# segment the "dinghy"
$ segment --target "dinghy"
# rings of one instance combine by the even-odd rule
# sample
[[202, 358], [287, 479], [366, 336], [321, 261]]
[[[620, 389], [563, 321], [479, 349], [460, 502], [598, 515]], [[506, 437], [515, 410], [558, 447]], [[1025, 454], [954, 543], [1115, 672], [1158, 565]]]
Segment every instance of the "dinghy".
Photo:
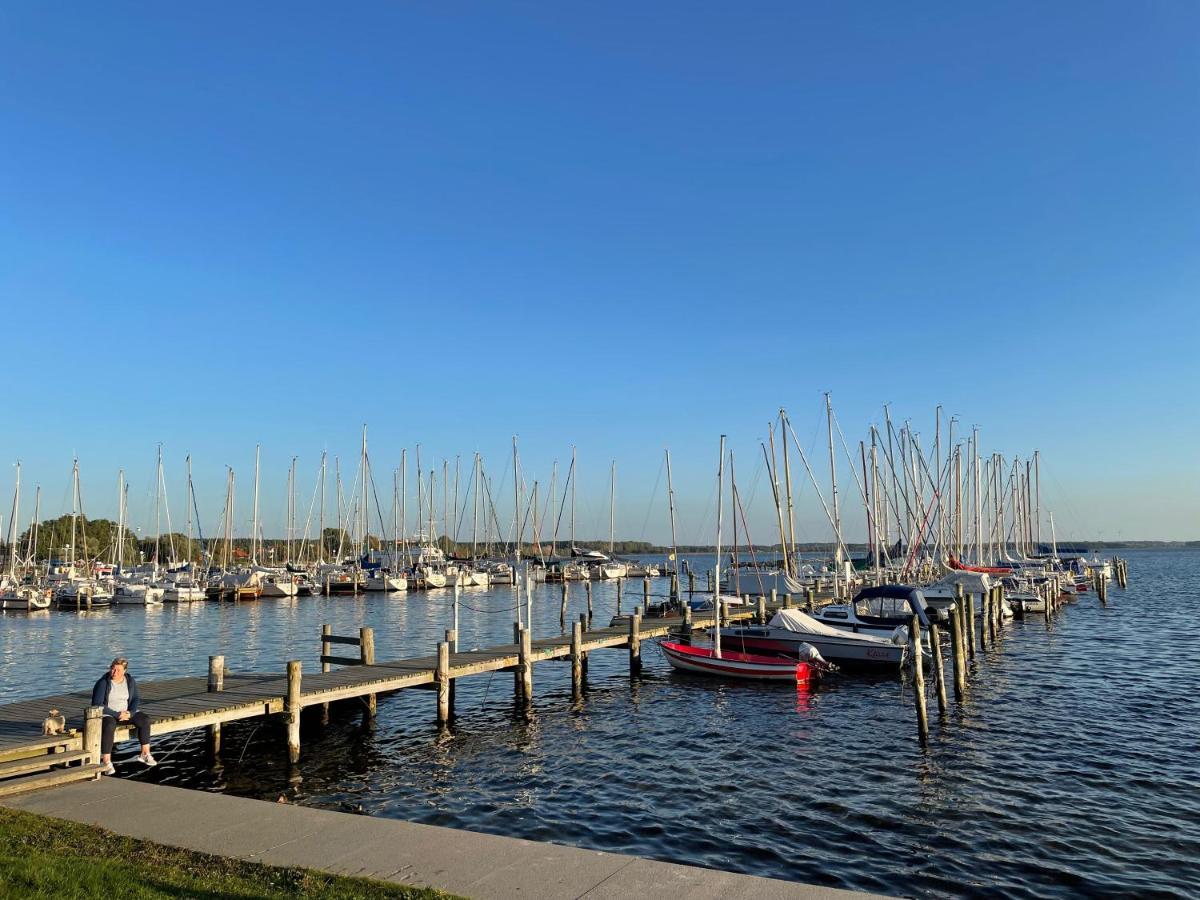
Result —
[[812, 669], [807, 662], [740, 652], [723, 651], [716, 647], [688, 645], [662, 640], [659, 645], [670, 664], [678, 670], [694, 673], [753, 680], [785, 681], [806, 685], [812, 677]]

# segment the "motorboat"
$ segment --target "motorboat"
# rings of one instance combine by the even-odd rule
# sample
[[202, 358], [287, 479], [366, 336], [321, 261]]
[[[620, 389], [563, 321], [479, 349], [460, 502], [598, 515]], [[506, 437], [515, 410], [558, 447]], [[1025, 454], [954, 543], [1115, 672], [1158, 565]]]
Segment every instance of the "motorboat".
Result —
[[87, 579], [80, 579], [64, 583], [54, 592], [53, 603], [57, 609], [89, 609], [108, 606], [112, 604], [113, 592], [105, 582]]
[[[996, 583], [995, 577], [986, 573], [962, 569], [952, 569], [936, 582], [922, 587], [921, 592], [924, 597], [927, 611], [932, 611], [940, 621], [948, 621], [950, 608], [956, 602], [958, 589], [961, 584], [964, 598], [971, 598], [977, 609], [981, 609], [983, 595], [992, 589]], [[1006, 619], [1013, 617], [1013, 609], [1006, 594], [1006, 600], [1002, 607], [1002, 617]]]
[[850, 603], [826, 605], [812, 615], [818, 622], [846, 631], [890, 639], [899, 626], [909, 626], [912, 615], [916, 615], [919, 623], [923, 630], [928, 628], [930, 621], [922, 591], [915, 587], [904, 585], [881, 585], [860, 590]]
[[403, 573], [393, 573], [386, 569], [381, 567], [368, 570], [365, 574], [364, 589], [369, 592], [398, 592], [407, 591], [408, 585], [407, 579]]
[[118, 605], [138, 605], [143, 606], [158, 605], [163, 602], [165, 592], [163, 588], [154, 586], [146, 582], [131, 582], [119, 581], [114, 588], [112, 599], [112, 603]]
[[6, 587], [0, 591], [0, 610], [7, 611], [31, 611], [49, 608], [51, 601], [51, 593], [48, 589], [40, 587], [34, 584], [20, 584]]
[[765, 626], [740, 626], [721, 629], [721, 644], [740, 651], [761, 654], [780, 654], [803, 659], [808, 647], [815, 648], [822, 658], [838, 667], [900, 669], [906, 660], [909, 634], [907, 625], [898, 625], [887, 638], [851, 632], [825, 624], [798, 609], [780, 609]]

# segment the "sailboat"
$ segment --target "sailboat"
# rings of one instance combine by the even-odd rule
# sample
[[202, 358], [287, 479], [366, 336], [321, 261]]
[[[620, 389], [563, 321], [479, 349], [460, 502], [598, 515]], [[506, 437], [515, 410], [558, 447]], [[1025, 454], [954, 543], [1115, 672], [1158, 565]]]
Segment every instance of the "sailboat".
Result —
[[[680, 671], [741, 679], [783, 681], [799, 684], [808, 684], [814, 672], [807, 662], [741, 652], [722, 651], [721, 628], [713, 628], [713, 640], [710, 646], [692, 645], [663, 640], [658, 643], [670, 665]], [[720, 456], [718, 472], [718, 503], [716, 557], [714, 577], [714, 590], [720, 590], [721, 534], [723, 523], [723, 491], [725, 435], [720, 440]], [[718, 598], [714, 592], [713, 605], [717, 606]]]
[[[9, 552], [8, 569], [0, 578], [0, 610], [28, 611], [47, 608], [50, 604], [50, 592], [32, 583], [22, 583], [17, 570], [16, 532], [19, 515], [20, 480], [20, 462], [16, 466], [16, 477], [7, 543]], [[32, 544], [34, 525], [30, 526], [30, 539]]]

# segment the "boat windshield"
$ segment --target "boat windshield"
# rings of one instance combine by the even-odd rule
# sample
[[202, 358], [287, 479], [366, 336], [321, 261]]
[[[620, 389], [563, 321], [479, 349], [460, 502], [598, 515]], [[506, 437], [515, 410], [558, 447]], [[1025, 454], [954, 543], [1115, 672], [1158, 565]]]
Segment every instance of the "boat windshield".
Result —
[[909, 607], [907, 599], [890, 597], [872, 597], [858, 600], [855, 606], [855, 612], [858, 617], [892, 618], [907, 619], [912, 613]]

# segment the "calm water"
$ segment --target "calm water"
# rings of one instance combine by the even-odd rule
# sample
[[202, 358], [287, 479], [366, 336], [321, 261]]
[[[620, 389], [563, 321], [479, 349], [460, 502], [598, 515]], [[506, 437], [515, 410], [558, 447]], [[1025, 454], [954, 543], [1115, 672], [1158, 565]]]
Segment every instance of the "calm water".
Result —
[[[530, 838], [856, 889], [924, 896], [1000, 893], [1011, 896], [1200, 895], [1200, 775], [1200, 703], [1194, 695], [1200, 667], [1192, 642], [1200, 552], [1129, 551], [1131, 588], [1111, 588], [1106, 609], [1089, 593], [1049, 624], [1037, 619], [1008, 625], [1002, 649], [978, 660], [969, 703], [939, 722], [931, 695], [931, 743], [922, 751], [916, 739], [911, 687], [897, 680], [837, 678], [806, 694], [789, 687], [718, 683], [672, 673], [653, 645], [644, 646], [645, 676], [631, 684], [624, 650], [593, 653], [588, 693], [579, 704], [571, 701], [568, 665], [548, 662], [535, 667], [535, 702], [528, 716], [514, 705], [509, 673], [480, 676], [459, 683], [455, 725], [437, 728], [433, 693], [413, 690], [381, 699], [377, 721], [366, 725], [352, 703], [335, 706], [328, 726], [305, 717], [302, 764], [289, 772], [280, 723], [226, 725], [224, 759], [214, 768], [204, 761], [199, 734], [164, 741], [152, 773], [125, 766], [121, 774], [200, 788]], [[288, 657], [316, 670], [321, 622], [344, 634], [364, 624], [374, 626], [379, 659], [428, 653], [450, 621], [449, 594], [435, 592], [402, 599], [321, 599], [68, 613], [0, 614], [0, 700], [89, 686], [116, 652], [130, 656], [139, 678], [205, 672], [210, 653], [224, 653], [234, 671], [279, 670]], [[513, 592], [507, 588], [463, 594], [460, 647], [483, 646], [511, 638]], [[535, 636], [558, 633], [558, 588], [535, 594]], [[597, 618], [605, 619], [615, 606], [610, 584], [594, 585]], [[585, 600], [581, 585], [571, 585], [570, 616], [577, 616]]]

